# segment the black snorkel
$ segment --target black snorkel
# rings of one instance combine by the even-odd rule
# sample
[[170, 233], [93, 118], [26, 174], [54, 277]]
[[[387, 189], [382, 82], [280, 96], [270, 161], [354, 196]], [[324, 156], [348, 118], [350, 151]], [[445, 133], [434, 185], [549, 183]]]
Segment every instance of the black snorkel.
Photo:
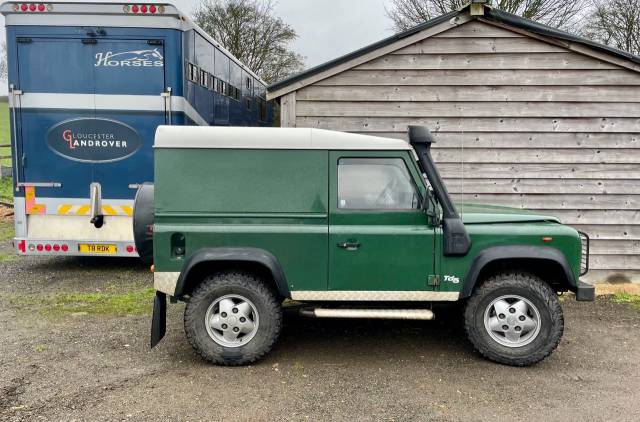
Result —
[[471, 246], [471, 240], [461, 219], [451, 199], [444, 183], [436, 167], [430, 152], [431, 145], [435, 140], [429, 130], [423, 126], [408, 126], [408, 134], [410, 143], [417, 155], [419, 166], [422, 172], [426, 174], [428, 180], [442, 208], [443, 215], [442, 217], [443, 225], [444, 247], [444, 256], [465, 256], [468, 252]]

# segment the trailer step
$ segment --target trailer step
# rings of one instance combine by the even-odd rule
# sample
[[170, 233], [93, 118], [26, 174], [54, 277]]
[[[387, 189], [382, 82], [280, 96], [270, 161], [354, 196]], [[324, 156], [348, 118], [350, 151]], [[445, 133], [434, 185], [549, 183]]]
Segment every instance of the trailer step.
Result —
[[345, 308], [339, 309], [317, 308], [305, 308], [300, 310], [301, 316], [320, 318], [352, 318], [375, 319], [390, 319], [413, 320], [431, 320], [435, 318], [434, 314], [431, 310], [425, 309], [351, 309]]

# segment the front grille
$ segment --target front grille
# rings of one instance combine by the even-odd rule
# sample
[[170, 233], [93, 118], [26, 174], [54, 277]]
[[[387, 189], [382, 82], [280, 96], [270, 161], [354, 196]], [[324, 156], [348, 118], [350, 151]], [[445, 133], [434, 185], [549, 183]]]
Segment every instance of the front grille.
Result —
[[578, 232], [581, 240], [581, 251], [580, 274], [581, 276], [585, 275], [589, 269], [589, 237], [586, 233], [582, 232]]

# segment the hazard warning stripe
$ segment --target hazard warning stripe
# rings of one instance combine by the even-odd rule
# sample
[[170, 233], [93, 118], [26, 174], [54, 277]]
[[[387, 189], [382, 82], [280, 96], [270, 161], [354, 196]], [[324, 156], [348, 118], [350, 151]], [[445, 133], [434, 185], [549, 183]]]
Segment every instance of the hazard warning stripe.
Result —
[[[57, 211], [59, 215], [89, 215], [91, 211], [91, 206], [88, 204], [79, 205], [65, 204], [58, 205]], [[133, 207], [126, 205], [102, 205], [102, 214], [109, 216], [133, 216]]]
[[25, 186], [25, 206], [27, 214], [46, 214], [46, 207], [44, 204], [40, 204], [36, 203], [36, 195], [34, 186]]

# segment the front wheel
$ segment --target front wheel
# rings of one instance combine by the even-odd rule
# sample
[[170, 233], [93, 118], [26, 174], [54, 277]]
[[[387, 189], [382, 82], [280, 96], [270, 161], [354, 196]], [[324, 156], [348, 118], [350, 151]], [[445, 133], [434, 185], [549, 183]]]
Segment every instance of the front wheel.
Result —
[[472, 295], [466, 304], [465, 315], [465, 329], [469, 339], [476, 349], [486, 358], [499, 363], [516, 366], [527, 366], [538, 362], [549, 356], [558, 345], [563, 333], [564, 325], [563, 312], [555, 292], [540, 278], [530, 274], [521, 272], [511, 272], [498, 274], [486, 280]]
[[184, 323], [186, 335], [193, 348], [204, 358], [217, 364], [233, 366], [253, 363], [266, 355], [274, 345], [279, 335], [282, 323], [281, 306], [274, 292], [261, 280], [250, 274], [238, 272], [223, 272], [208, 277], [198, 286], [186, 305]]

